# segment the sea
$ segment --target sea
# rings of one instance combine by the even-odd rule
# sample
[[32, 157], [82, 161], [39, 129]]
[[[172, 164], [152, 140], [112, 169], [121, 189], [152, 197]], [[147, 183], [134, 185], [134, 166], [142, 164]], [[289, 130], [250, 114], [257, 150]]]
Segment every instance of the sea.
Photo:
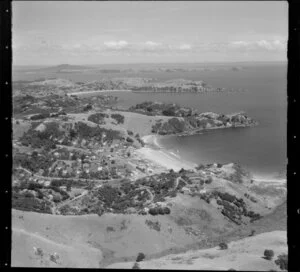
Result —
[[[167, 136], [160, 139], [159, 143], [162, 147], [183, 159], [198, 164], [215, 163], [228, 163], [233, 162], [238, 163], [253, 174], [254, 178], [266, 180], [286, 179], [287, 150], [287, 63], [239, 63], [238, 69], [231, 69], [235, 64], [212, 64], [208, 65], [198, 64], [172, 64], [172, 67], [191, 68], [208, 67], [208, 69], [193, 71], [156, 71], [105, 73], [92, 72], [54, 73], [28, 72], [27, 68], [13, 70], [13, 80], [31, 80], [44, 77], [52, 77], [69, 79], [75, 81], [91, 81], [106, 77], [138, 77], [153, 78], [158, 81], [181, 78], [195, 80], [202, 80], [215, 88], [224, 88], [236, 90], [240, 89], [244, 91], [201, 93], [197, 94], [189, 93], [183, 94], [161, 93], [146, 93], [116, 92], [112, 94], [119, 97], [118, 107], [125, 108], [146, 101], [158, 101], [170, 103], [177, 103], [182, 106], [191, 107], [201, 112], [214, 112], [226, 114], [243, 111], [258, 122], [258, 126], [246, 128], [234, 128], [204, 131], [200, 134], [189, 136]], [[143, 67], [158, 67], [159, 65], [151, 65], [143, 64]], [[129, 64], [126, 68], [137, 67]], [[160, 64], [164, 67], [168, 67], [168, 64]]]

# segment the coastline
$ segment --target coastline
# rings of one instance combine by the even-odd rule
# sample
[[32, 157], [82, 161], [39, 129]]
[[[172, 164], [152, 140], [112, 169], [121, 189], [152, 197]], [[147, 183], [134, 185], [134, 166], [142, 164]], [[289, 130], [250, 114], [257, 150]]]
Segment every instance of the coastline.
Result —
[[159, 143], [159, 137], [162, 137], [152, 134], [142, 137], [142, 139], [146, 145], [143, 147], [137, 150], [138, 155], [139, 154], [146, 159], [156, 163], [157, 164], [169, 170], [169, 169], [173, 169], [174, 171], [178, 171], [183, 168], [186, 169], [194, 169], [197, 165], [197, 164], [184, 160], [178, 155], [163, 148]]
[[286, 184], [287, 180], [288, 179], [280, 178], [267, 178], [260, 176], [253, 175], [253, 179], [255, 183], [263, 183], [271, 185], [278, 185], [282, 186]]
[[231, 129], [238, 128], [244, 128], [256, 126], [259, 124], [256, 120], [254, 124], [244, 125], [226, 126], [210, 127], [204, 128], [200, 128], [192, 129], [188, 131], [179, 133], [163, 135], [161, 136], [176, 136], [180, 137], [185, 136], [190, 136], [199, 134], [203, 134], [204, 132], [216, 130], [222, 129], [226, 129], [233, 128]]
[[[161, 135], [149, 134], [151, 135], [146, 135], [141, 138], [145, 142], [145, 146], [137, 150], [137, 153], [147, 160], [148, 160], [157, 164], [161, 167], [167, 169], [173, 169], [174, 171], [178, 171], [183, 168], [186, 169], [193, 169], [198, 165], [190, 161], [187, 161], [180, 157], [179, 155], [165, 149], [159, 142], [160, 138], [165, 137]], [[287, 178], [275, 178], [257, 175], [253, 173], [253, 179], [256, 184], [261, 184], [279, 186], [286, 186]]]

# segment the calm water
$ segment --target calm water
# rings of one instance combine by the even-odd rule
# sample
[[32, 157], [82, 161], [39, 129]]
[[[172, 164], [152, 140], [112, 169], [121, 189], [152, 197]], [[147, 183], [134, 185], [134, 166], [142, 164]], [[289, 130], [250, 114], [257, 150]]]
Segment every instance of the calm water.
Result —
[[[206, 132], [200, 135], [181, 137], [167, 137], [161, 141], [162, 145], [168, 149], [178, 153], [181, 157], [193, 162], [202, 163], [218, 162], [222, 163], [231, 162], [238, 162], [258, 176], [266, 178], [282, 178], [285, 174], [286, 162], [286, 126], [287, 122], [286, 65], [268, 65], [248, 66], [242, 71], [225, 71], [177, 72], [170, 73], [164, 72], [133, 74], [115, 74], [116, 77], [130, 76], [135, 77], [148, 77], [160, 79], [183, 78], [197, 80], [203, 80], [214, 87], [237, 88], [247, 89], [247, 92], [233, 93], [180, 94], [149, 94], [115, 93], [121, 100], [118, 106], [127, 107], [147, 100], [169, 102], [174, 102], [184, 106], [196, 108], [201, 112], [210, 111], [221, 113], [228, 113], [240, 111], [244, 111], [259, 122], [258, 127], [246, 128], [228, 129]], [[67, 78], [76, 81], [87, 81], [102, 78], [101, 74], [55, 74], [51, 77]], [[13, 80], [41, 77], [40, 75], [16, 73]]]

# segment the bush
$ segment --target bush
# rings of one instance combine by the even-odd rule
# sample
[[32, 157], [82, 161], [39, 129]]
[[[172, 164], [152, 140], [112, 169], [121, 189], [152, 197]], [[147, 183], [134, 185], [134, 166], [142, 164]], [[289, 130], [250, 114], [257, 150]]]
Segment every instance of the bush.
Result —
[[42, 249], [40, 248], [36, 248], [35, 253], [37, 255], [43, 257], [44, 254]]
[[107, 233], [108, 232], [112, 232], [115, 231], [113, 227], [109, 226], [106, 228]]
[[171, 212], [170, 208], [166, 207], [163, 208], [164, 214], [170, 214]]
[[248, 236], [254, 236], [255, 232], [255, 230], [252, 230], [250, 235]]
[[136, 262], [139, 262], [144, 260], [145, 258], [145, 254], [143, 253], [139, 253], [137, 257]]
[[288, 270], [288, 255], [286, 254], [281, 254], [281, 256], [280, 254], [276, 260], [275, 259], [275, 264], [279, 266], [281, 270]]
[[92, 108], [93, 108], [91, 104], [88, 104], [84, 106], [83, 109], [84, 112], [92, 110]]
[[164, 215], [164, 209], [161, 207], [158, 208], [158, 212], [160, 215]]
[[53, 201], [56, 202], [54, 203], [61, 202], [61, 200], [62, 200], [60, 195], [54, 195], [53, 197]]
[[223, 242], [219, 244], [219, 246], [221, 250], [225, 250], [228, 249], [228, 245], [224, 242]]
[[71, 186], [71, 182], [69, 182], [66, 187], [67, 192], [70, 192], [72, 187]]
[[272, 259], [274, 255], [274, 251], [272, 250], [268, 250], [267, 248], [264, 252], [264, 258], [267, 260], [271, 260]]
[[136, 262], [132, 268], [133, 269], [140, 269], [139, 264]]
[[31, 120], [35, 120], [44, 119], [50, 117], [50, 114], [48, 113], [40, 113], [42, 114], [37, 114], [30, 117]]
[[213, 180], [212, 177], [208, 177], [205, 181], [206, 184], [211, 184]]
[[149, 210], [149, 214], [154, 215], [160, 214], [159, 213], [159, 212], [158, 208], [150, 208]]
[[224, 193], [218, 192], [218, 196], [223, 200], [225, 200], [229, 202], [233, 202], [236, 198], [235, 196], [231, 195], [228, 193]]
[[13, 192], [12, 197], [12, 208], [19, 210], [26, 211], [31, 211], [43, 213], [47, 213], [51, 214], [51, 210], [48, 202], [42, 201], [37, 199], [33, 197], [25, 197], [24, 195], [17, 193]]
[[160, 223], [158, 221], [154, 222], [150, 220], [146, 220], [145, 222], [147, 226], [148, 225], [150, 229], [153, 229], [157, 231], [160, 231], [161, 227]]
[[92, 114], [88, 117], [88, 121], [95, 122], [93, 123], [100, 124], [105, 124], [104, 118], [108, 118], [108, 115], [103, 113], [94, 113], [96, 114]]
[[50, 261], [57, 263], [57, 262], [59, 258], [59, 256], [55, 253], [53, 254], [51, 254], [50, 257]]
[[167, 109], [162, 111], [162, 114], [166, 116], [175, 116], [176, 115], [175, 108], [171, 107]]
[[43, 188], [43, 185], [38, 183], [30, 182], [27, 187], [28, 190], [34, 190]]
[[117, 122], [117, 124], [123, 124], [124, 123], [124, 119], [125, 119], [123, 115], [119, 114], [111, 114], [111, 118], [115, 119]]
[[126, 139], [127, 142], [132, 143], [134, 142], [132, 138], [128, 137]]

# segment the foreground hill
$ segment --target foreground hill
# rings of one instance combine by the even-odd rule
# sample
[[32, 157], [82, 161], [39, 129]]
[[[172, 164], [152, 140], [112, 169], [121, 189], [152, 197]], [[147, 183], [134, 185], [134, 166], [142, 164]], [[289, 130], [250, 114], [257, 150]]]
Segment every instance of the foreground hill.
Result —
[[[227, 223], [226, 227], [233, 230], [230, 234], [223, 234], [213, 226], [222, 225], [222, 218], [215, 217], [209, 220], [209, 213], [202, 212], [201, 219], [197, 220], [201, 227], [206, 232], [210, 229], [211, 233], [215, 235], [215, 240], [200, 243], [202, 239], [185, 230], [195, 219], [197, 215], [191, 216], [192, 207], [187, 208], [186, 203], [184, 212], [177, 219], [177, 224], [173, 221], [171, 216], [165, 216], [159, 215], [155, 217], [129, 214], [125, 215], [119, 214], [106, 214], [100, 217], [96, 215], [70, 216], [51, 215], [13, 210], [12, 215], [13, 234], [12, 239], [12, 266], [55, 267], [106, 267], [108, 264], [110, 268], [131, 268], [139, 252], [144, 252], [147, 261], [140, 263], [141, 268], [162, 269], [190, 269], [227, 269], [231, 268], [245, 270], [265, 270], [276, 269], [274, 262], [261, 259], [265, 249], [272, 249], [275, 253], [274, 261], [279, 254], [286, 253], [286, 223], [278, 226], [278, 219], [286, 222], [286, 211], [283, 204], [277, 208], [270, 214], [249, 226], [243, 226], [238, 229]], [[221, 251], [215, 247], [221, 242], [227, 242], [229, 249]], [[262, 234], [244, 239], [251, 234], [246, 229]], [[201, 206], [209, 212], [208, 206]], [[203, 224], [209, 224], [206, 228]]]
[[[228, 244], [228, 249], [222, 250], [218, 247], [207, 249], [194, 251], [190, 251], [180, 254], [174, 254], [152, 260], [139, 262], [139, 267], [142, 269], [160, 269], [183, 270], [225, 270], [234, 269], [239, 271], [244, 270], [257, 271], [275, 271], [280, 270], [274, 261], [278, 256], [287, 252], [287, 235], [286, 231], [275, 231], [265, 233], [252, 237], [242, 239]], [[128, 262], [126, 263], [118, 263], [108, 266], [108, 268], [132, 268], [134, 264], [133, 262]], [[265, 249], [269, 249], [275, 251], [274, 260], [267, 260], [263, 258]]]

